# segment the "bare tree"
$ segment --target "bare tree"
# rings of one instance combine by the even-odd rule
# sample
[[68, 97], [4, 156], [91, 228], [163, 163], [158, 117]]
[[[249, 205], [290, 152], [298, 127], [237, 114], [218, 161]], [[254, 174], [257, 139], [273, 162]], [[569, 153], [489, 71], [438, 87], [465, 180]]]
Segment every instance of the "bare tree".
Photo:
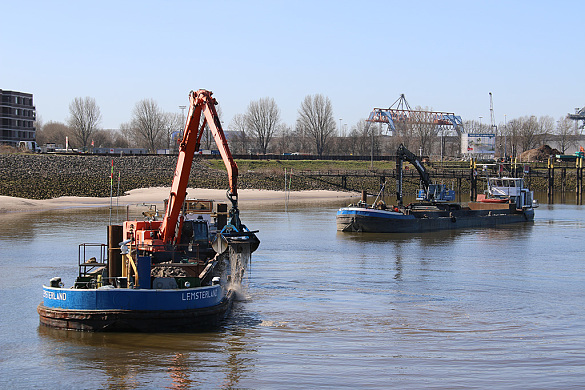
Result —
[[157, 103], [151, 99], [144, 99], [137, 103], [133, 111], [133, 116], [129, 125], [121, 126], [130, 131], [136, 144], [148, 148], [152, 153], [165, 144], [166, 138], [165, 114], [160, 109]]
[[101, 129], [94, 132], [92, 139], [92, 146], [98, 148], [124, 147], [129, 147], [128, 141], [120, 131], [115, 129]]
[[92, 140], [91, 141], [92, 147], [111, 147], [113, 144], [113, 132], [109, 130], [101, 129], [95, 131], [92, 136]]
[[371, 146], [372, 136], [374, 136], [374, 143], [375, 141], [375, 135], [377, 126], [371, 123], [369, 123], [365, 120], [361, 118], [355, 125], [351, 127], [349, 138], [351, 140], [349, 148], [350, 154], [355, 155], [368, 156], [371, 152]]
[[302, 127], [314, 140], [317, 153], [321, 158], [327, 149], [329, 138], [335, 133], [336, 125], [333, 115], [333, 109], [329, 98], [317, 93], [315, 96], [307, 95], [303, 101], [298, 111], [297, 127]]
[[136, 147], [143, 146], [139, 143], [138, 143], [135, 137], [135, 133], [132, 127], [131, 122], [128, 122], [120, 124], [119, 133], [122, 139], [126, 140], [127, 146], [133, 145], [132, 146]]
[[51, 121], [37, 128], [36, 139], [38, 144], [43, 145], [47, 143], [52, 143], [64, 145], [65, 143], [66, 137], [72, 137], [72, 133], [70, 128], [63, 123]]
[[249, 150], [249, 142], [246, 125], [246, 119], [245, 115], [241, 114], [236, 114], [232, 119], [229, 125], [229, 129], [234, 133], [234, 151], [238, 153], [247, 153]]
[[579, 133], [575, 122], [566, 116], [562, 116], [557, 122], [556, 130], [556, 134], [558, 138], [558, 145], [562, 154], [564, 154], [568, 148], [577, 145]]
[[493, 129], [487, 124], [485, 124], [479, 121], [473, 120], [466, 120], [463, 124], [464, 129], [465, 127], [465, 132], [471, 134], [486, 134], [493, 133]]
[[503, 132], [507, 141], [507, 145], [510, 145], [507, 148], [507, 152], [509, 156], [514, 157], [518, 156], [521, 150], [519, 150], [520, 146], [520, 142], [522, 130], [523, 120], [520, 118], [516, 118], [507, 122]]
[[250, 131], [252, 135], [256, 138], [257, 144], [260, 152], [266, 154], [270, 141], [277, 129], [280, 121], [280, 111], [273, 98], [263, 98], [259, 100], [250, 102], [247, 112], [245, 115], [246, 121], [246, 126]]
[[537, 127], [537, 135], [536, 144], [545, 144], [550, 137], [555, 133], [555, 122], [553, 117], [549, 116], [542, 116], [538, 118]]
[[284, 124], [280, 124], [277, 131], [276, 146], [276, 151], [278, 154], [291, 153], [291, 143], [292, 131], [289, 125]]
[[411, 122], [401, 121], [396, 121], [394, 124], [397, 131], [394, 131], [395, 147], [391, 154], [395, 153], [399, 145], [402, 144], [409, 150], [414, 150], [415, 146], [415, 143], [418, 143], [415, 136], [414, 131], [414, 127]]
[[418, 141], [419, 145], [418, 145], [421, 149], [423, 154], [431, 154], [432, 144], [434, 139], [437, 133], [437, 124], [429, 122], [428, 115], [424, 112], [430, 110], [426, 109], [424, 110], [420, 107], [416, 107], [412, 118], [411, 119], [412, 132]]
[[185, 123], [182, 114], [178, 113], [163, 113], [162, 124], [164, 128], [165, 147], [171, 149], [174, 147], [179, 134], [184, 130]]
[[125, 133], [120, 129], [116, 130], [112, 130], [112, 136], [113, 142], [111, 146], [113, 147], [126, 148], [130, 147], [130, 141], [127, 136], [127, 133]]
[[543, 132], [549, 131], [547, 129], [550, 124], [548, 119], [543, 117], [540, 121], [534, 116], [525, 116], [508, 121], [506, 128], [502, 132], [507, 138], [508, 143], [511, 147], [511, 156], [517, 156], [522, 152], [533, 148], [544, 139]]
[[540, 128], [537, 118], [534, 115], [529, 117], [524, 117], [520, 118], [522, 122], [520, 129], [520, 146], [523, 152], [524, 151], [534, 148], [536, 146]]
[[33, 123], [33, 124], [35, 131], [35, 140], [39, 145], [41, 144], [38, 138], [39, 138], [39, 134], [42, 130], [44, 123], [43, 119], [42, 119], [41, 115], [37, 115]]
[[74, 135], [79, 142], [81, 147], [85, 150], [93, 133], [97, 130], [101, 120], [101, 112], [94, 98], [88, 97], [83, 98], [77, 97], [70, 103], [69, 108], [70, 116], [68, 120], [69, 127], [72, 129]]

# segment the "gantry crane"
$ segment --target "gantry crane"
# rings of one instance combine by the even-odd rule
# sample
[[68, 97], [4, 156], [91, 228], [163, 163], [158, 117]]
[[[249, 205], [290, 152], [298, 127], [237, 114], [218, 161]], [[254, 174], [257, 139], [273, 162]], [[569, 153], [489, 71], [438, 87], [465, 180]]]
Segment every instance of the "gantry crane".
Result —
[[413, 110], [407, 102], [404, 94], [401, 94], [399, 98], [388, 108], [374, 108], [367, 119], [367, 123], [384, 123], [388, 125], [388, 129], [394, 132], [399, 131], [396, 126], [397, 123], [414, 124], [431, 124], [436, 126], [436, 134], [441, 129], [447, 127], [451, 128], [459, 134], [462, 132], [462, 121], [460, 116], [457, 116], [453, 113], [421, 110]]

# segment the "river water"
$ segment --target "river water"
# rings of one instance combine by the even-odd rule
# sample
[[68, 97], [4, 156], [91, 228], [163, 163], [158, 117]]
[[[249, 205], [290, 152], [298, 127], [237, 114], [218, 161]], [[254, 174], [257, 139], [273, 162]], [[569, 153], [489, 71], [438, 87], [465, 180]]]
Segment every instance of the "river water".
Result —
[[109, 211], [105, 209], [0, 214], [0, 388], [171, 389], [225, 388], [278, 389], [310, 388], [555, 389], [582, 388], [585, 382], [585, 289], [584, 230], [585, 212], [582, 206], [568, 204], [540, 205], [533, 224], [399, 236], [337, 233], [334, 214], [340, 203], [314, 206], [244, 209], [241, 218], [252, 229], [260, 229], [261, 246], [253, 256], [240, 298], [221, 330], [200, 334], [95, 334], [55, 330], [40, 326], [35, 308], [41, 300], [41, 285], [57, 275], [69, 286], [76, 275], [77, 245], [82, 242], [105, 242]]

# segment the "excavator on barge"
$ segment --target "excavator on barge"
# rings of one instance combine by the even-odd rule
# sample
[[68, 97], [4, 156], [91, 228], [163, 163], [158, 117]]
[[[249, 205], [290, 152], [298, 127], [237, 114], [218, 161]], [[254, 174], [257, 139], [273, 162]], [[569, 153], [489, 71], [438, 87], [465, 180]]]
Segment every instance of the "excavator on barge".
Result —
[[[187, 199], [187, 187], [195, 153], [199, 151], [201, 139], [206, 125], [208, 124], [221, 156], [227, 170], [229, 185], [227, 197], [231, 204], [227, 223], [222, 223], [222, 218], [217, 218], [215, 225], [217, 232], [212, 244], [213, 250], [217, 253], [222, 253], [230, 244], [250, 243], [252, 253], [258, 246], [259, 242], [254, 233], [249, 231], [242, 223], [239, 215], [237, 186], [238, 168], [232, 156], [215, 107], [217, 103], [210, 91], [201, 90], [190, 93], [190, 108], [183, 138], [180, 144], [177, 164], [169, 196], [166, 202], [166, 212], [161, 221], [125, 221], [124, 226], [124, 240], [133, 239], [136, 249], [143, 254], [149, 254], [155, 263], [177, 260], [177, 256], [190, 259], [193, 255], [186, 246], [193, 248], [197, 236], [187, 237], [186, 233], [199, 232], [206, 229], [198, 229], [194, 226], [202, 221], [188, 218], [188, 211], [199, 208], [204, 209], [210, 208], [200, 201]], [[201, 254], [210, 249], [197, 246]]]
[[[397, 182], [396, 187], [397, 205], [388, 207], [382, 202], [376, 202], [372, 205], [367, 204], [365, 197], [356, 205], [352, 205], [338, 209], [336, 217], [337, 230], [344, 232], [397, 233], [414, 233], [475, 227], [492, 227], [503, 224], [533, 221], [535, 202], [533, 202], [533, 192], [525, 188], [523, 178], [487, 178], [488, 188], [485, 195], [478, 196], [478, 200], [465, 203], [455, 202], [455, 192], [443, 184], [433, 183], [429, 173], [420, 159], [401, 144], [396, 152], [396, 170]], [[421, 185], [416, 195], [416, 201], [404, 206], [403, 201], [403, 179], [402, 168], [404, 162], [408, 162], [414, 166], [418, 172]]]
[[[249, 230], [240, 220], [237, 185], [238, 169], [232, 156], [215, 107], [217, 103], [209, 90], [190, 91], [189, 113], [180, 145], [177, 163], [164, 215], [160, 220], [156, 212], [145, 213], [145, 220], [127, 220], [121, 225], [108, 225], [108, 244], [80, 244], [78, 261], [79, 273], [72, 288], [64, 288], [60, 277], [52, 278], [48, 286], [43, 286], [43, 301], [37, 308], [42, 324], [56, 328], [95, 331], [189, 332], [216, 327], [229, 311], [251, 253], [257, 249], [260, 243], [254, 231]], [[201, 139], [207, 125], [210, 129], [227, 170], [229, 186], [227, 197], [231, 205], [229, 212], [226, 204], [204, 199], [187, 199], [187, 187], [195, 153], [199, 150]]]

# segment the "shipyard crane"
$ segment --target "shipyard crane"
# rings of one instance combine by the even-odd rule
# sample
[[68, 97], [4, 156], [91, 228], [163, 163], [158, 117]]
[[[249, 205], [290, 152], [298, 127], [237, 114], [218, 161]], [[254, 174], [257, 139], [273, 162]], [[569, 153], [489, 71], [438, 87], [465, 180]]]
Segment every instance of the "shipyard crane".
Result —
[[[575, 109], [575, 113], [573, 114], [567, 114], [567, 118], [577, 121], [577, 127], [581, 129], [585, 129], [585, 107], [584, 107], [580, 109]], [[578, 125], [579, 121], [583, 121], [582, 122], [580, 126]]]
[[401, 94], [399, 98], [388, 108], [374, 108], [367, 119], [367, 123], [384, 123], [388, 125], [388, 130], [398, 131], [396, 123], [415, 124], [431, 124], [437, 127], [436, 131], [446, 127], [452, 128], [460, 135], [463, 127], [461, 117], [454, 114], [455, 113], [422, 110], [413, 110], [407, 102], [404, 94]]
[[[452, 128], [459, 136], [463, 131], [463, 124], [460, 116], [456, 116], [454, 113], [419, 110], [413, 110], [408, 103], [403, 93], [399, 98], [388, 108], [374, 108], [366, 121], [366, 125], [364, 131], [367, 134], [371, 123], [382, 123], [387, 124], [388, 130], [394, 133], [400, 131], [400, 125], [397, 129], [397, 124], [407, 125], [428, 124], [434, 126], [435, 135], [447, 128]], [[371, 169], [373, 169], [374, 151], [374, 134], [372, 130], [371, 141]]]

